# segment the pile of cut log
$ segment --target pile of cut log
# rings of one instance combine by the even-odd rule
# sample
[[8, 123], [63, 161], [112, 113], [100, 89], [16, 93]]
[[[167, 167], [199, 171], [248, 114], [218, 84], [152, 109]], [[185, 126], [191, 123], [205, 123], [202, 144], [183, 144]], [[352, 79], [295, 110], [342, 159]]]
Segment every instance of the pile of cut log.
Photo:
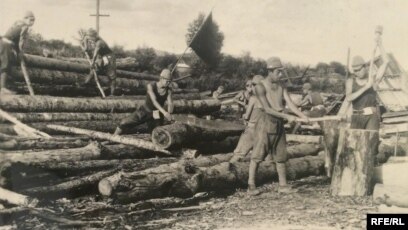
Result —
[[[78, 87], [77, 84], [82, 83], [90, 72], [89, 64], [83, 60], [79, 61], [72, 61], [53, 58], [49, 58], [26, 54], [25, 59], [27, 67], [27, 72], [30, 78], [34, 92], [40, 95], [65, 96], [77, 97], [80, 96], [99, 96], [100, 94], [96, 86], [84, 86]], [[117, 86], [116, 95], [144, 95], [146, 92], [146, 84], [153, 81], [157, 81], [160, 77], [151, 74], [128, 71], [132, 65], [138, 65], [130, 63], [128, 59], [118, 59], [117, 68]], [[27, 94], [28, 90], [25, 84], [24, 76], [20, 67], [17, 66], [12, 69], [12, 74], [15, 84], [11, 85], [12, 89], [19, 93]], [[106, 76], [99, 76], [99, 80], [105, 91], [108, 91], [109, 85], [109, 78]], [[197, 89], [179, 89], [176, 83], [174, 83], [175, 93], [198, 93]]]
[[[37, 96], [33, 97], [25, 95], [17, 95], [15, 96], [7, 96], [0, 98], [0, 108], [10, 112], [14, 117], [32, 127], [52, 135], [61, 134], [46, 127], [50, 124], [68, 126], [106, 132], [113, 132], [121, 120], [145, 103], [143, 99], [139, 99], [125, 98], [120, 100], [113, 98], [106, 99], [94, 98], [77, 98], [63, 97]], [[220, 109], [220, 103], [215, 100], [174, 100], [174, 113], [188, 113], [200, 115], [210, 114]], [[13, 125], [5, 123], [0, 117], [0, 133], [15, 135], [16, 133]], [[145, 132], [146, 127], [142, 126], [130, 131], [135, 132]]]

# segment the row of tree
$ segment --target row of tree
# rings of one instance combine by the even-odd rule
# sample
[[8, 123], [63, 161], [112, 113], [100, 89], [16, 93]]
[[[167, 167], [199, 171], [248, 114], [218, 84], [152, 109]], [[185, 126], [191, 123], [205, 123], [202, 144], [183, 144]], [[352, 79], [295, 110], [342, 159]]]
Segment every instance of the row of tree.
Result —
[[[248, 77], [258, 74], [263, 75], [267, 74], [267, 64], [265, 60], [253, 58], [249, 52], [245, 52], [238, 57], [222, 53], [221, 50], [223, 46], [224, 36], [216, 22], [212, 21], [212, 17], [206, 17], [201, 13], [196, 19], [189, 24], [186, 35], [186, 44], [190, 46], [198, 31], [205, 29], [205, 35], [201, 33], [200, 38], [201, 43], [209, 42], [201, 52], [207, 52], [207, 49], [213, 49], [207, 53], [200, 54], [210, 56], [215, 60], [205, 62], [195, 52], [190, 52], [183, 56], [183, 61], [190, 66], [192, 75], [194, 79], [193, 87], [203, 90], [215, 90], [219, 85], [223, 85], [230, 90], [236, 90], [236, 87], [241, 88]], [[170, 66], [176, 63], [178, 56], [174, 54], [162, 52], [157, 52], [153, 47], [139, 47], [133, 50], [126, 50], [123, 46], [117, 45], [110, 46], [118, 58], [131, 57], [135, 59], [138, 64], [138, 68], [133, 70], [140, 72], [147, 72], [155, 74], [159, 73], [162, 69]], [[79, 45], [74, 45], [61, 40], [46, 40], [40, 34], [32, 33], [28, 44], [25, 48], [27, 53], [39, 55], [59, 57], [85, 57]], [[339, 62], [321, 63], [320, 63], [308, 73], [321, 77], [327, 76], [334, 73], [341, 75], [346, 75], [346, 67]], [[305, 66], [293, 66], [287, 62], [287, 72], [290, 77], [301, 75], [306, 68]]]

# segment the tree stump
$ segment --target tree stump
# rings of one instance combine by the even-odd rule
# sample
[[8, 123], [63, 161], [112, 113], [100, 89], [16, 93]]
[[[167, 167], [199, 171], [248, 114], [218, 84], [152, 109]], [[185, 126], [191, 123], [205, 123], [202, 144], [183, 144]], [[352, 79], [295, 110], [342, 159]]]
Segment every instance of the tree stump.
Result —
[[354, 196], [362, 196], [369, 195], [372, 191], [372, 181], [374, 169], [374, 159], [378, 152], [379, 135], [378, 131], [355, 129], [347, 129], [341, 128], [340, 132], [336, 154], [336, 159], [333, 171], [331, 186], [331, 191], [332, 195], [347, 196], [347, 195]]

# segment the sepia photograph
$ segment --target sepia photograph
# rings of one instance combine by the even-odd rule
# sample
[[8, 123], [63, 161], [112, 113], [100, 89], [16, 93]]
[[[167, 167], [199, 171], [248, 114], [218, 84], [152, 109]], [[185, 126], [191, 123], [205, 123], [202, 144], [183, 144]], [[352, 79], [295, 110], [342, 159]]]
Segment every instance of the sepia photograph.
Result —
[[125, 229], [270, 230], [408, 229], [408, 71], [408, 0], [76, 0], [0, 0], [0, 230], [23, 229]]

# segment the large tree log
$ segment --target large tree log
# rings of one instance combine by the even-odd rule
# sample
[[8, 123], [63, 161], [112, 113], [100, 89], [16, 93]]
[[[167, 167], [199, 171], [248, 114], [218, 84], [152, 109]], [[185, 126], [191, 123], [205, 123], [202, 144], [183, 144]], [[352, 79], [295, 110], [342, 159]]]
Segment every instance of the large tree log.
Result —
[[322, 141], [323, 137], [319, 135], [314, 135], [316, 136], [310, 135], [304, 135], [290, 134], [286, 134], [286, 141], [288, 142], [305, 143], [311, 143], [318, 144], [322, 143]]
[[[119, 124], [121, 120], [112, 120], [108, 121], [80, 121], [58, 122], [48, 122], [30, 123], [26, 123], [30, 126], [47, 133], [52, 135], [56, 135], [67, 134], [64, 132], [48, 128], [48, 125], [59, 125], [72, 127], [79, 128], [85, 128], [91, 130], [110, 133], [113, 133], [116, 128]], [[12, 135], [16, 135], [17, 133], [13, 125], [4, 124], [0, 124], [0, 132]], [[146, 133], [148, 129], [147, 130], [147, 125], [143, 124], [143, 125], [133, 127], [125, 132], [129, 134], [132, 133]]]
[[[113, 113], [128, 112], [132, 112], [144, 104], [145, 100], [135, 100], [125, 99], [121, 100], [109, 99], [83, 98], [56, 97], [46, 96], [38, 96], [34, 97], [23, 95], [17, 95], [15, 96], [5, 96], [0, 98], [0, 107], [10, 112], [109, 112]], [[174, 100], [174, 113], [209, 114], [220, 109], [220, 103], [215, 100], [209, 99], [211, 100]]]
[[133, 112], [137, 107], [142, 105], [145, 101], [123, 100], [119, 100], [87, 98], [73, 98], [61, 97], [39, 96], [34, 97], [23, 95], [17, 96], [5, 96], [0, 98], [0, 107], [8, 111], [14, 112]]
[[[29, 75], [33, 83], [41, 84], [62, 85], [74, 85], [82, 82], [87, 78], [87, 74], [82, 74], [70, 72], [58, 71], [54, 71], [43, 69], [39, 69], [31, 68], [27, 70]], [[147, 84], [150, 82], [142, 80], [136, 80], [118, 77], [116, 80], [116, 84], [118, 88], [129, 89], [127, 90], [145, 89]], [[11, 74], [16, 82], [24, 82], [24, 77], [21, 71], [16, 68], [12, 68]], [[102, 85], [103, 86], [109, 86], [111, 80], [106, 76], [101, 75], [97, 77]]]
[[88, 136], [95, 138], [107, 140], [118, 143], [130, 145], [138, 147], [142, 149], [160, 152], [164, 154], [170, 155], [174, 155], [168, 151], [156, 146], [152, 143], [141, 139], [126, 137], [125, 136], [113, 135], [106, 133], [93, 131], [91, 130], [81, 129], [72, 127], [68, 127], [56, 125], [48, 125], [48, 128], [52, 129], [66, 132], [70, 133], [87, 135]]
[[174, 113], [186, 114], [191, 113], [189, 114], [203, 115], [210, 114], [212, 113], [220, 110], [221, 106], [220, 102], [218, 100], [210, 99], [206, 99], [204, 100], [175, 100], [174, 103]]
[[341, 129], [340, 133], [336, 159], [333, 174], [331, 185], [331, 191], [332, 195], [336, 195], [345, 196], [349, 195], [354, 196], [363, 196], [371, 194], [372, 190], [372, 181], [374, 170], [374, 159], [378, 152], [379, 134], [377, 131], [353, 129]]
[[323, 144], [325, 151], [326, 155], [325, 156], [325, 161], [326, 175], [331, 178], [333, 171], [333, 169], [336, 157], [336, 153], [338, 145], [339, 135], [340, 132], [340, 128], [345, 127], [346, 124], [339, 121], [324, 121], [319, 123], [322, 128], [323, 134]]
[[80, 171], [88, 171], [104, 169], [113, 168], [118, 169], [133, 170], [142, 170], [148, 168], [155, 167], [164, 164], [172, 163], [178, 160], [176, 158], [169, 157], [165, 158], [143, 159], [130, 159], [120, 160], [116, 159], [110, 160], [94, 160], [78, 161], [56, 162], [51, 162], [43, 163], [45, 162], [30, 163], [27, 165], [32, 167], [39, 168], [54, 171], [71, 171], [75, 172]]
[[[183, 197], [188, 197], [197, 192], [204, 191], [218, 191], [228, 189], [232, 190], [238, 187], [245, 187], [247, 183], [249, 166], [248, 162], [241, 162], [233, 165], [226, 162], [210, 167], [198, 169], [192, 171], [186, 172], [185, 168], [177, 164], [165, 165], [152, 169], [148, 169], [141, 172], [136, 180], [132, 178], [122, 180], [120, 184], [123, 187], [123, 182], [133, 189], [129, 192], [117, 192], [116, 195], [120, 202], [131, 202], [137, 200], [170, 196]], [[289, 180], [293, 180], [313, 175], [321, 175], [324, 170], [324, 161], [322, 157], [316, 156], [309, 156], [301, 158], [291, 159], [287, 162], [288, 173], [287, 176]], [[277, 180], [277, 174], [275, 164], [268, 162], [264, 162], [259, 165], [258, 183], [263, 183], [269, 181]]]
[[37, 205], [38, 201], [37, 199], [33, 198], [20, 194], [5, 189], [0, 187], [0, 200], [1, 200], [5, 201], [11, 204], [25, 206], [33, 207]]
[[[160, 166], [166, 169], [158, 168], [152, 170], [152, 175], [159, 174], [165, 177], [168, 173], [168, 176], [173, 173], [173, 169], [183, 169], [181, 173], [188, 171], [195, 170], [202, 167], [209, 167], [225, 162], [229, 161], [234, 154], [230, 153], [228, 154], [218, 154], [211, 156], [199, 156], [198, 158], [181, 160], [182, 161], [165, 166]], [[141, 172], [120, 172], [115, 174], [108, 178], [103, 179], [98, 186], [101, 194], [106, 196], [110, 196], [116, 189], [125, 187], [129, 190], [132, 186], [130, 182], [130, 188], [126, 178], [131, 178], [140, 176]], [[318, 153], [319, 149], [314, 149], [310, 145], [305, 144], [297, 146], [292, 146], [288, 147], [288, 158], [294, 158], [315, 155]], [[308, 146], [308, 148], [303, 148], [300, 146]], [[179, 172], [174, 172], [176, 177]], [[144, 175], [149, 175], [146, 173], [141, 173]], [[304, 152], [303, 149], [309, 150]], [[161, 181], [157, 181], [158, 183]]]
[[169, 125], [157, 127], [153, 130], [152, 135], [152, 139], [153, 143], [161, 147], [166, 149], [177, 146], [182, 146], [186, 144], [192, 144], [201, 141], [207, 141], [222, 140], [229, 136], [238, 136], [241, 134], [241, 130], [235, 131], [230, 131], [221, 129], [205, 129], [192, 126], [185, 124], [181, 124], [177, 122], [176, 123]]
[[81, 139], [71, 140], [73, 139], [67, 139], [67, 140], [51, 138], [52, 139], [14, 139], [4, 142], [0, 142], [0, 149], [7, 150], [12, 150], [45, 149], [54, 149], [73, 148], [77, 148], [86, 146], [88, 143], [88, 141]]
[[408, 162], [400, 162], [398, 163], [386, 163], [380, 166], [374, 168], [373, 182], [374, 181], [375, 182], [384, 184], [386, 186], [396, 186], [405, 187], [408, 191]]
[[[118, 170], [116, 169], [111, 169], [109, 170], [103, 171], [95, 173], [76, 179], [67, 181], [56, 185], [40, 187], [32, 188], [24, 190], [24, 194], [29, 194], [33, 196], [50, 197], [72, 197], [76, 196], [79, 190], [85, 190], [88, 194], [98, 190], [92, 189], [92, 187], [96, 185], [101, 179], [113, 174]], [[80, 194], [83, 195], [83, 193]]]
[[100, 155], [100, 149], [97, 143], [94, 142], [82, 148], [68, 149], [50, 150], [34, 152], [35, 151], [16, 151], [4, 153], [0, 153], [2, 163], [3, 162], [20, 162], [25, 163], [55, 161], [73, 161], [98, 158]]
[[[11, 113], [12, 117], [13, 116], [22, 122], [27, 123], [44, 122], [67, 121], [97, 121], [116, 120], [120, 120], [131, 114], [129, 113]], [[0, 117], [0, 122], [7, 121]]]
[[[85, 74], [90, 72], [90, 68], [88, 63], [78, 63], [51, 58], [47, 58], [39, 56], [32, 55], [26, 54], [25, 57], [26, 64], [30, 67], [43, 69], [63, 71], [81, 73], [85, 73]], [[157, 80], [158, 76], [147, 74], [127, 71], [121, 70], [117, 70], [117, 75], [120, 77], [125, 77], [134, 79], [153, 80]]]
[[407, 187], [392, 186], [390, 185], [376, 184], [374, 188], [373, 196], [373, 200], [377, 203], [385, 204], [389, 206], [394, 205], [398, 206], [399, 207], [403, 207], [408, 208], [408, 191]]
[[168, 157], [168, 155], [160, 152], [141, 149], [137, 147], [129, 145], [121, 144], [113, 144], [111, 145], [102, 145], [101, 157], [104, 159], [143, 159], [159, 157]]
[[[96, 86], [82, 86], [80, 87], [72, 85], [48, 85], [44, 84], [31, 84], [37, 95], [63, 96], [66, 97], [76, 97], [80, 96], [85, 97], [96, 97], [100, 96], [100, 92]], [[174, 89], [173, 92], [174, 93], [173, 98], [176, 99], [192, 99], [190, 100], [204, 99], [204, 97], [199, 94], [196, 89]], [[137, 95], [141, 98], [138, 99], [144, 99], [146, 93], [146, 89], [144, 88], [133, 89], [116, 87], [115, 91], [115, 95]], [[19, 94], [28, 94], [27, 86], [23, 83], [17, 82], [10, 86], [10, 88]], [[102, 87], [105, 93], [109, 93], [110, 87]]]

